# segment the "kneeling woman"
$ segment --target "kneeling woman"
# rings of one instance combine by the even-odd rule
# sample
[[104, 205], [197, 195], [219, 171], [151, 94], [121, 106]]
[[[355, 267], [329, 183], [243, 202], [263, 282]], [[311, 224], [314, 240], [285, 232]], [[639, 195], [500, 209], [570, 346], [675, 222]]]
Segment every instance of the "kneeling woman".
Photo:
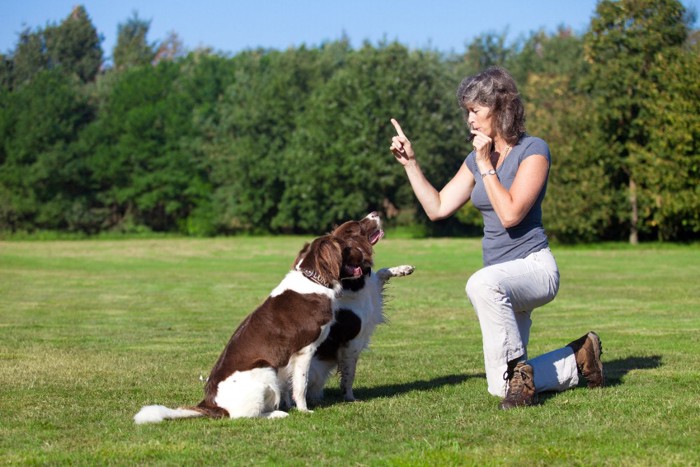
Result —
[[457, 96], [468, 124], [473, 149], [452, 179], [439, 193], [426, 178], [419, 166], [410, 142], [397, 122], [391, 119], [398, 134], [393, 137], [390, 149], [397, 161], [403, 165], [414, 192], [429, 218], [435, 221], [450, 216], [470, 200], [481, 213], [484, 221], [483, 254], [484, 267], [472, 275], [467, 282], [466, 291], [478, 317], [482, 334], [485, 365], [489, 393], [503, 398], [500, 405], [502, 409], [534, 405], [537, 392], [554, 390], [561, 391], [576, 386], [581, 374], [587, 379], [589, 388], [604, 386], [604, 374], [601, 360], [602, 346], [597, 333], [590, 332], [563, 347], [528, 361], [527, 352], [533, 309], [552, 301], [559, 289], [559, 270], [549, 247], [542, 221], [542, 202], [545, 196], [551, 160], [549, 146], [542, 139], [526, 134], [524, 108], [513, 78], [503, 68], [493, 67], [461, 81]]

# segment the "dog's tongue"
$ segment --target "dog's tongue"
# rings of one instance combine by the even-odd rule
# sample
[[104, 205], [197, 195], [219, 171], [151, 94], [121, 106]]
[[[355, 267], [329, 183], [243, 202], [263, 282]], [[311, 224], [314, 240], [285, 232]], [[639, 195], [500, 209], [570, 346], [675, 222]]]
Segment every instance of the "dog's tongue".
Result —
[[363, 272], [361, 267], [357, 266], [353, 268], [352, 269], [353, 277], [359, 277], [363, 275]]
[[375, 245], [378, 241], [382, 239], [384, 235], [384, 231], [382, 230], [378, 230], [370, 236], [370, 244]]

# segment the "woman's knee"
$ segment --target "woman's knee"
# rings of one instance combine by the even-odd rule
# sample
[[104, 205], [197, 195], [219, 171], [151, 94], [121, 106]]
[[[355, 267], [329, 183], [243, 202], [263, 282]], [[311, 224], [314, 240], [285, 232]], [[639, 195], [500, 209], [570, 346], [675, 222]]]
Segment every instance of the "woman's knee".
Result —
[[468, 280], [465, 287], [465, 291], [472, 304], [479, 300], [480, 297], [484, 297], [491, 294], [490, 289], [494, 286], [486, 278], [481, 270], [474, 273]]

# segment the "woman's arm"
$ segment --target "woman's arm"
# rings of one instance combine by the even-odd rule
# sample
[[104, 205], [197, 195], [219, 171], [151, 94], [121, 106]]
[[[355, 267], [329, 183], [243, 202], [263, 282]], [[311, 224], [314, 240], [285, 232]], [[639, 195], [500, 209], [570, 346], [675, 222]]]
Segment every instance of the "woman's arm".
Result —
[[[500, 221], [505, 228], [517, 226], [525, 217], [536, 201], [547, 179], [549, 167], [549, 162], [546, 156], [538, 154], [534, 154], [525, 158], [520, 164], [510, 189], [506, 190], [496, 175], [487, 175], [482, 177], [487, 195]], [[494, 168], [491, 156], [494, 145], [493, 139], [483, 132], [476, 130], [472, 130], [474, 147], [476, 152], [475, 159], [479, 172], [483, 174]]]
[[[528, 157], [521, 162], [513, 182], [509, 190], [503, 186], [497, 176], [488, 175], [483, 178], [484, 185], [489, 199], [504, 228], [516, 227], [525, 217], [536, 201], [547, 179], [549, 163], [544, 155], [535, 154]], [[483, 173], [489, 170], [480, 168]]]
[[438, 220], [448, 217], [469, 201], [475, 182], [472, 172], [463, 163], [453, 178], [445, 186], [439, 193], [427, 179], [419, 166], [410, 142], [406, 137], [397, 121], [392, 118], [392, 122], [398, 135], [393, 137], [390, 149], [399, 163], [403, 165], [414, 193], [428, 216], [432, 220]]
[[446, 218], [452, 215], [461, 207], [469, 201], [475, 183], [472, 172], [468, 168], [466, 164], [462, 164], [460, 168], [453, 178], [438, 192], [430, 183], [426, 178], [415, 160], [414, 163], [410, 164], [404, 166], [413, 190], [416, 196], [429, 218], [434, 221]]

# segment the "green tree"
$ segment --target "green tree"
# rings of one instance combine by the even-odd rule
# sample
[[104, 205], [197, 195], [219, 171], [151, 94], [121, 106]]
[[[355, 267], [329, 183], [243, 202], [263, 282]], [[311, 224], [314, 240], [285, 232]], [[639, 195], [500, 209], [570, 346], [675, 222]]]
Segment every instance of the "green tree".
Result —
[[8, 90], [8, 91], [12, 88], [13, 80], [13, 62], [11, 58], [5, 55], [0, 53], [0, 89]]
[[217, 187], [216, 192], [217, 211], [222, 212], [221, 225], [226, 231], [237, 230], [288, 231], [295, 225], [279, 224], [273, 221], [282, 207], [288, 163], [283, 154], [298, 130], [297, 118], [305, 112], [311, 92], [322, 85], [341, 63], [347, 51], [347, 44], [336, 44], [317, 50], [302, 48], [283, 51], [250, 51], [236, 56], [234, 80], [223, 96], [217, 108], [217, 136], [210, 150], [213, 165], [212, 178]]
[[194, 160], [182, 145], [182, 137], [191, 132], [191, 109], [174, 86], [179, 74], [178, 64], [171, 62], [162, 62], [156, 67], [136, 67], [117, 75], [95, 123], [86, 131], [83, 142], [101, 205], [108, 211], [104, 223], [105, 228], [128, 230], [143, 228], [159, 231], [176, 231], [181, 219], [186, 219], [193, 205], [189, 187], [198, 179]]
[[151, 64], [156, 55], [155, 44], [148, 44], [147, 37], [150, 27], [150, 21], [142, 20], [135, 11], [132, 16], [124, 23], [118, 24], [117, 42], [113, 50], [113, 61], [114, 67], [118, 70], [123, 70], [133, 66], [146, 65]]
[[47, 25], [44, 29], [39, 28], [33, 31], [27, 28], [21, 32], [17, 46], [7, 64], [3, 66], [5, 73], [9, 68], [11, 79], [4, 77], [2, 81], [8, 81], [11, 85], [16, 87], [28, 82], [41, 71], [51, 69], [58, 69], [67, 74], [75, 74], [83, 83], [94, 81], [102, 63], [102, 50], [100, 44], [101, 40], [83, 7], [79, 6], [74, 8], [70, 15], [58, 25]]
[[349, 57], [346, 65], [335, 73], [324, 86], [315, 91], [304, 113], [300, 115], [291, 146], [284, 152], [282, 163], [285, 170], [282, 178], [285, 188], [278, 214], [272, 222], [277, 229], [320, 232], [345, 219], [359, 217], [374, 209], [382, 210], [390, 216], [398, 210], [422, 214], [399, 166], [387, 150], [393, 130], [389, 120], [392, 116], [402, 122], [420, 156], [428, 176], [438, 184], [446, 182], [466, 156], [463, 139], [465, 130], [453, 95], [459, 80], [445, 74], [437, 54], [420, 52], [410, 53], [402, 45], [390, 44], [376, 48], [366, 45]]
[[18, 43], [12, 56], [12, 66], [13, 86], [17, 87], [31, 80], [39, 72], [48, 68], [48, 61], [44, 38], [42, 30], [32, 31], [26, 27], [20, 34]]
[[491, 33], [482, 34], [476, 37], [472, 42], [467, 45], [467, 49], [464, 55], [464, 60], [469, 69], [469, 74], [482, 70], [490, 66], [494, 66], [498, 65], [503, 66], [512, 58], [516, 50], [506, 45], [507, 35], [507, 31], [504, 32], [499, 34]]
[[159, 43], [154, 53], [153, 63], [155, 64], [165, 60], [175, 60], [183, 58], [186, 54], [185, 46], [178, 34], [173, 31], [168, 34], [165, 40]]
[[[188, 187], [188, 195], [192, 205], [188, 216], [180, 221], [179, 231], [194, 235], [211, 235], [217, 233], [223, 216], [217, 209], [214, 196], [216, 175], [214, 167], [221, 168], [222, 164], [217, 156], [215, 140], [220, 124], [217, 105], [227, 89], [234, 80], [235, 61], [203, 50], [197, 50], [179, 62], [180, 73], [174, 85], [181, 104], [191, 109], [189, 128], [184, 128], [180, 140], [180, 148], [192, 158], [194, 172]], [[224, 177], [223, 184], [228, 183]]]
[[[513, 46], [513, 51], [507, 55], [507, 59], [504, 64], [514, 77], [522, 90], [526, 90], [527, 82], [529, 74], [546, 75], [569, 76], [571, 86], [575, 87], [579, 85], [580, 78], [585, 73], [586, 65], [583, 59], [583, 40], [566, 27], [560, 27], [555, 33], [550, 35], [543, 31], [532, 32], [524, 41]], [[524, 98], [528, 97], [526, 92]]]
[[91, 120], [92, 110], [78, 89], [74, 79], [56, 70], [41, 71], [28, 83], [4, 98], [0, 111], [1, 164], [0, 171], [0, 230], [31, 230], [35, 228], [66, 230], [76, 227], [70, 221], [70, 216], [80, 217], [81, 205], [89, 183], [83, 162], [71, 148], [79, 132]]
[[528, 119], [528, 132], [542, 137], [549, 143], [552, 159], [547, 195], [543, 206], [544, 222], [549, 236], [563, 242], [593, 241], [602, 238], [610, 228], [610, 220], [615, 217], [617, 203], [614, 192], [610, 189], [604, 167], [597, 163], [598, 154], [595, 147], [591, 147], [589, 138], [594, 125], [593, 114], [589, 111], [590, 99], [573, 85], [576, 76], [567, 74], [545, 73], [531, 73], [525, 87], [527, 93], [526, 108]]
[[585, 36], [585, 56], [590, 66], [590, 88], [597, 120], [595, 142], [600, 149], [599, 163], [603, 166], [614, 191], [627, 194], [628, 208], [626, 213], [618, 213], [618, 221], [628, 225], [629, 241], [636, 244], [639, 239], [639, 230], [642, 226], [644, 213], [640, 212], [639, 173], [635, 166], [640, 148], [646, 148], [653, 143], [649, 128], [644, 124], [643, 108], [651, 108], [656, 104], [654, 88], [675, 77], [655, 75], [653, 71], [667, 57], [675, 55], [688, 36], [687, 16], [684, 7], [676, 0], [603, 0], [598, 5], [589, 30]]
[[678, 57], [659, 57], [650, 73], [650, 77], [655, 84], [650, 91], [650, 99], [644, 102], [639, 112], [639, 122], [647, 129], [649, 142], [644, 146], [637, 146], [634, 142], [630, 142], [629, 164], [633, 178], [637, 181], [637, 194], [639, 209], [639, 230], [648, 235], [655, 235], [659, 241], [697, 239], [700, 232], [700, 80], [700, 61], [695, 53], [682, 52]]
[[76, 6], [68, 17], [59, 25], [46, 28], [44, 32], [49, 66], [62, 68], [66, 73], [75, 73], [82, 82], [90, 82], [94, 80], [102, 64], [102, 58], [101, 39], [83, 6]]

